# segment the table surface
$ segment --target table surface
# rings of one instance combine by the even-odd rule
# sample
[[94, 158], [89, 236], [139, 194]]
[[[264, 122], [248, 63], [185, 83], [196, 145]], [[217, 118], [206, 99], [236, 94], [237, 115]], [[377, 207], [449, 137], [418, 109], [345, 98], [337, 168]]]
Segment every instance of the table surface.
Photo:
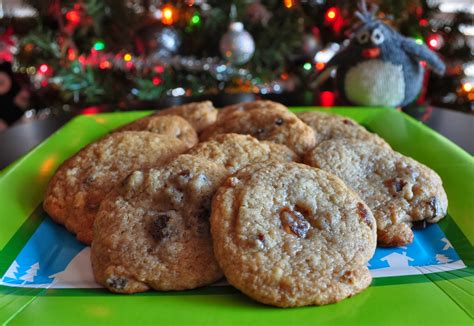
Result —
[[[60, 116], [18, 125], [12, 127], [4, 131], [0, 132], [0, 171], [25, 154], [61, 127], [73, 117], [71, 116]], [[439, 108], [429, 107], [421, 107], [404, 110], [405, 112], [419, 120], [446, 137], [471, 154], [474, 154], [474, 115]]]

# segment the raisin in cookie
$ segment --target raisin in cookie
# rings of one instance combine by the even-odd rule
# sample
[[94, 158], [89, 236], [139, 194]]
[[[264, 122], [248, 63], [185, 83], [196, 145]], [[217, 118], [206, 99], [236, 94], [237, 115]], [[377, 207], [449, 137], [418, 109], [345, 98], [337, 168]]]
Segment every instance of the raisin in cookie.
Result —
[[220, 121], [224, 120], [230, 117], [235, 113], [244, 111], [257, 110], [268, 109], [277, 110], [283, 112], [289, 112], [287, 107], [279, 103], [267, 100], [257, 100], [259, 101], [245, 102], [236, 104], [224, 107], [218, 110], [217, 120]]
[[298, 161], [298, 156], [286, 146], [269, 142], [260, 142], [252, 136], [236, 134], [220, 134], [209, 139], [209, 141], [200, 143], [188, 152], [188, 154], [205, 158], [224, 166], [230, 174], [231, 174], [252, 163], [273, 160], [285, 162]]
[[315, 137], [314, 132], [311, 128], [296, 117], [293, 113], [269, 108], [264, 110], [253, 110], [241, 111], [231, 114], [228, 118], [218, 122], [205, 130], [202, 134], [200, 139], [204, 141], [215, 135], [228, 133], [249, 134], [260, 140], [266, 140], [287, 146], [300, 156], [315, 146]]
[[91, 258], [93, 270], [97, 282], [118, 293], [132, 293], [145, 291], [151, 288], [158, 290], [186, 290], [213, 283], [222, 277], [222, 273], [214, 257], [209, 227], [210, 208], [212, 196], [225, 178], [226, 172], [224, 168], [205, 159], [186, 155], [181, 155], [168, 165], [160, 168], [134, 172], [127, 178], [122, 187], [108, 196], [102, 204], [94, 228], [94, 237], [91, 250]]
[[192, 126], [182, 117], [175, 115], [165, 115], [161, 116], [149, 116], [139, 119], [124, 126], [123, 126], [113, 132], [132, 131], [147, 131], [170, 136], [175, 137], [182, 141], [190, 148], [197, 144], [199, 140], [196, 132]]
[[436, 222], [446, 215], [447, 209], [447, 198], [440, 178], [435, 172], [424, 165], [389, 148], [365, 141], [354, 139], [337, 139], [323, 142], [313, 150], [306, 154], [305, 163], [325, 170], [338, 176], [358, 193], [370, 207], [377, 221], [378, 237], [378, 243], [382, 246], [401, 246], [413, 242], [413, 234], [411, 227], [413, 223]]
[[283, 307], [326, 304], [336, 302], [360, 292], [371, 284], [371, 276], [366, 265], [374, 252], [376, 244], [376, 227], [374, 218], [366, 204], [336, 176], [302, 164], [272, 162], [254, 164], [246, 167], [227, 179], [217, 192], [213, 200], [211, 220], [211, 230], [216, 257], [228, 281], [247, 295], [263, 303]]
[[217, 116], [217, 111], [213, 106], [212, 102], [208, 101], [202, 102], [195, 102], [178, 106], [173, 107], [163, 110], [159, 111], [153, 115], [159, 116], [164, 115], [177, 115], [182, 117], [190, 123], [196, 131], [198, 133], [199, 133], [206, 128], [215, 123]]
[[57, 222], [65, 225], [68, 230], [76, 234], [78, 239], [86, 244], [90, 244], [92, 240], [92, 227], [101, 202], [107, 193], [119, 184], [128, 174], [137, 169], [158, 166], [170, 160], [187, 149], [186, 145], [176, 138], [144, 131], [127, 131], [109, 135], [87, 146], [60, 166], [50, 181], [46, 192], [43, 206], [46, 212]]
[[368, 131], [362, 126], [352, 119], [338, 115], [321, 112], [311, 111], [313, 112], [305, 112], [297, 113], [298, 117], [315, 131], [316, 144], [318, 144], [325, 140], [344, 138], [352, 138], [369, 141], [389, 147], [385, 140], [375, 134]]

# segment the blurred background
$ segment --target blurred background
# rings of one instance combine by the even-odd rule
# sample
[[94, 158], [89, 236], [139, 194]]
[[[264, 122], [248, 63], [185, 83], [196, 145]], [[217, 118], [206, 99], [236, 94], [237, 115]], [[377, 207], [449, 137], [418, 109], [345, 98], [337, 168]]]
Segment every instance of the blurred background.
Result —
[[[193, 0], [175, 1], [143, 0], [0, 0], [0, 129], [23, 121], [43, 119], [53, 116], [84, 114], [121, 110], [154, 109], [197, 100], [212, 99], [216, 107], [259, 98], [275, 100], [292, 106], [315, 105], [327, 106], [347, 105], [338, 93], [333, 75], [317, 88], [312, 82], [330, 59], [347, 44], [357, 19], [353, 14], [357, 8], [356, 0], [258, 0], [236, 1]], [[465, 112], [474, 112], [474, 5], [472, 0], [378, 0], [367, 2], [379, 5], [377, 17], [407, 36], [437, 52], [447, 66], [445, 76], [437, 76], [428, 71], [424, 73], [422, 91], [412, 106], [434, 106]]]

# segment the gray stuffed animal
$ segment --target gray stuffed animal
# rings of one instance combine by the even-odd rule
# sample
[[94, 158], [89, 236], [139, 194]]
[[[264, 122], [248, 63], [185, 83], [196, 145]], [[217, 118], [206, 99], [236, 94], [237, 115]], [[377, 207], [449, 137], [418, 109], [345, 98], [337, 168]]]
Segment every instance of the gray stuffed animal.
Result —
[[333, 70], [337, 68], [336, 82], [342, 96], [352, 104], [364, 106], [386, 106], [391, 107], [404, 106], [414, 101], [421, 89], [424, 69], [419, 61], [424, 61], [436, 73], [442, 75], [445, 70], [445, 65], [437, 55], [424, 45], [420, 45], [412, 39], [403, 36], [381, 21], [374, 18], [376, 8], [372, 7], [370, 13], [367, 9], [365, 2], [362, 2], [356, 15], [363, 22], [356, 31], [348, 46], [335, 55], [327, 64], [325, 69], [317, 78], [316, 85], [327, 79]]

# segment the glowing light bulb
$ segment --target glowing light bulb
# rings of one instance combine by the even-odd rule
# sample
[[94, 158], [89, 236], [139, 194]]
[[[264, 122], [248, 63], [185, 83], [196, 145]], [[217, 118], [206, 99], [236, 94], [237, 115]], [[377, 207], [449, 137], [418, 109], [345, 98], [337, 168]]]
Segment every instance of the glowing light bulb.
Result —
[[198, 25], [200, 22], [200, 18], [198, 13], [196, 13], [192, 16], [191, 21], [191, 23], [194, 25]]
[[330, 7], [326, 13], [326, 17], [327, 21], [332, 22], [336, 20], [338, 15], [338, 9], [335, 7]]
[[159, 77], [155, 77], [152, 79], [152, 83], [156, 86], [157, 86], [161, 83], [161, 79]]
[[174, 23], [175, 17], [174, 10], [172, 6], [171, 5], [167, 5], [162, 8], [162, 15], [161, 19], [162, 23], [166, 25], [170, 25]]
[[105, 43], [102, 41], [96, 41], [94, 45], [93, 44], [93, 48], [97, 51], [100, 51], [105, 49]]
[[49, 68], [47, 64], [41, 64], [38, 69], [40, 73], [45, 74], [48, 72]]
[[462, 87], [465, 92], [471, 92], [469, 91], [473, 90], [473, 85], [469, 82], [467, 82], [463, 84]]

